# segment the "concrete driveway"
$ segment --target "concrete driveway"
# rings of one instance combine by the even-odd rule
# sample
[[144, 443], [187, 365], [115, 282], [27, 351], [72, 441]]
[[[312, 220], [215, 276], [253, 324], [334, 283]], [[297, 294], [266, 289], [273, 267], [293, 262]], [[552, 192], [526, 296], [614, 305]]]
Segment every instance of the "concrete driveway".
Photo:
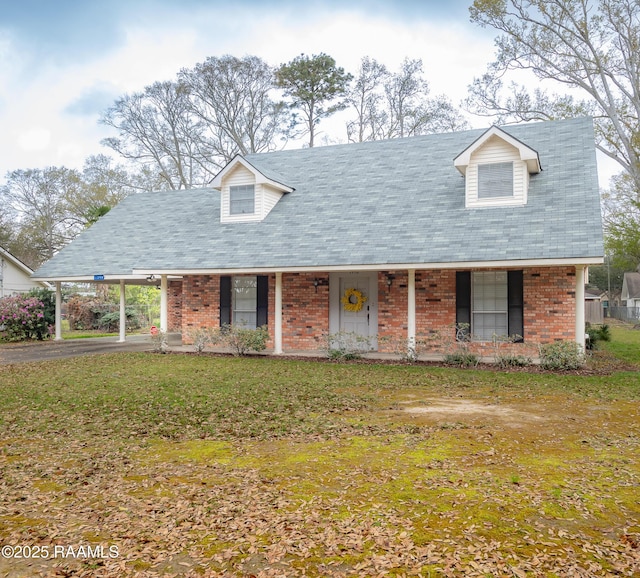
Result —
[[153, 347], [150, 335], [133, 335], [128, 337], [124, 343], [120, 343], [116, 337], [77, 339], [58, 341], [48, 341], [0, 344], [0, 364], [9, 364], [49, 360], [52, 359], [126, 351], [151, 351]]

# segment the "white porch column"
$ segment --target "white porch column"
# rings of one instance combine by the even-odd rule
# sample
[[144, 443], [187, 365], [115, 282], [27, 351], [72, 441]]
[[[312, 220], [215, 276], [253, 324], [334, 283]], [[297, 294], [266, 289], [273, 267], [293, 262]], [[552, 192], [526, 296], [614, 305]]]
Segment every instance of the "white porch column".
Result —
[[55, 296], [55, 340], [57, 341], [62, 340], [61, 315], [62, 302], [61, 283], [60, 281], [56, 281], [55, 284], [56, 291]]
[[575, 328], [576, 342], [581, 346], [584, 351], [585, 347], [585, 266], [581, 265], [576, 265], [575, 286]]
[[409, 355], [415, 354], [416, 336], [416, 304], [415, 281], [415, 269], [408, 269], [408, 304], [407, 313], [407, 346]]
[[168, 329], [168, 284], [166, 275], [161, 275], [160, 280], [161, 278], [160, 288], [161, 292], [160, 301], [160, 330], [166, 333]]
[[126, 304], [125, 281], [121, 279], [120, 284], [120, 304], [119, 327], [119, 342], [125, 342], [126, 338]]
[[275, 309], [274, 316], [275, 314], [274, 323], [274, 354], [283, 354], [282, 341], [282, 272], [275, 272]]

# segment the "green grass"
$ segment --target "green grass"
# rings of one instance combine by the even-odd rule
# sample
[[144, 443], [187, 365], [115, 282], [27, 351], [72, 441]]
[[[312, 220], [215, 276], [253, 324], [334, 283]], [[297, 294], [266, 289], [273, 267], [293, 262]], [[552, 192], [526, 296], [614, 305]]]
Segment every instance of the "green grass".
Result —
[[[640, 436], [640, 373], [629, 368], [617, 372], [611, 358], [638, 363], [638, 332], [615, 326], [605, 353], [611, 373], [601, 375], [602, 360], [596, 360], [589, 371], [561, 373], [456, 369], [423, 365], [345, 364], [259, 357], [240, 358], [173, 354], [115, 354], [0, 367], [0, 543], [42, 545], [53, 539], [70, 546], [88, 542], [119, 546], [120, 560], [53, 560], [47, 568], [58, 573], [133, 576], [154, 570], [169, 576], [210, 572], [212, 576], [276, 575], [321, 577], [390, 575], [447, 576], [564, 576], [569, 568], [594, 576], [637, 574], [640, 545], [639, 466]], [[0, 560], [0, 571], [30, 572], [28, 560]], [[430, 413], [437, 404], [454, 408], [454, 413]]]
[[626, 362], [640, 366], [640, 330], [636, 329], [632, 329], [630, 325], [620, 324], [611, 325], [610, 329], [612, 337], [610, 342], [603, 343], [603, 349], [611, 353], [616, 357]]

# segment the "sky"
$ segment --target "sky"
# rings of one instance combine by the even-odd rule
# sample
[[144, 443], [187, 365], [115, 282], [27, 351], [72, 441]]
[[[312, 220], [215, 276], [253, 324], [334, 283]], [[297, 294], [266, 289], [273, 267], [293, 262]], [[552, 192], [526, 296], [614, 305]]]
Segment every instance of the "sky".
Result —
[[[98, 122], [101, 115], [117, 98], [140, 90], [156, 81], [173, 80], [180, 69], [191, 68], [208, 57], [229, 54], [234, 56], [257, 55], [273, 66], [288, 62], [300, 54], [330, 54], [344, 70], [354, 73], [364, 55], [375, 59], [396, 71], [404, 58], [421, 58], [433, 95], [445, 94], [457, 106], [466, 95], [468, 85], [485, 70], [494, 55], [494, 32], [470, 23], [467, 0], [230, 0], [0, 0], [0, 185], [9, 170], [61, 166], [80, 169], [88, 156], [101, 153], [116, 156], [99, 142], [115, 133]], [[492, 124], [488, 118], [469, 117], [473, 127], [484, 127]], [[331, 137], [338, 142], [347, 140], [344, 131], [332, 129]]]

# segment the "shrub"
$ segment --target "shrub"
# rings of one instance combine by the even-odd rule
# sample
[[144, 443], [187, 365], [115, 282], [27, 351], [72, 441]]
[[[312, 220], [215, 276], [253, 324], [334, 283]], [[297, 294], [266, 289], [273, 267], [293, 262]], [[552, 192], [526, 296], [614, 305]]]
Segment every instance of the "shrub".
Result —
[[580, 345], [573, 341], [556, 341], [556, 342], [545, 344], [540, 346], [540, 363], [542, 368], [557, 370], [568, 370], [577, 369], [583, 366], [585, 362], [585, 355]]
[[[120, 312], [119, 311], [112, 311], [101, 315], [92, 323], [92, 328], [99, 329], [109, 332], [114, 332], [119, 329], [120, 317]], [[140, 322], [135, 310], [129, 307], [125, 308], [126, 326], [129, 329], [140, 329]]]
[[443, 360], [445, 364], [458, 366], [461, 367], [476, 367], [479, 362], [479, 357], [475, 354], [469, 351], [460, 350], [446, 354], [445, 353]]
[[20, 341], [30, 339], [35, 339], [42, 340], [50, 335], [49, 326], [46, 322], [44, 311], [44, 305], [38, 298], [25, 295], [15, 295], [0, 299], [0, 326], [4, 327], [8, 339], [14, 341]]
[[269, 337], [268, 331], [266, 326], [259, 327], [255, 329], [248, 328], [241, 326], [226, 324], [218, 328], [210, 328], [202, 327], [191, 330], [188, 334], [193, 343], [196, 352], [201, 353], [207, 345], [220, 346], [230, 349], [233, 354], [238, 356], [242, 356], [252, 351], [256, 352], [266, 350], [266, 343]]
[[611, 339], [611, 335], [610, 331], [609, 326], [605, 324], [598, 326], [587, 324], [586, 331], [589, 337], [586, 344], [587, 348], [591, 350], [593, 349], [597, 349], [599, 341], [604, 341], [609, 342]]
[[246, 354], [251, 351], [263, 351], [266, 347], [266, 343], [269, 337], [267, 328], [265, 326], [252, 329], [234, 325], [224, 325], [220, 331], [220, 342], [231, 349], [233, 354], [241, 356]]
[[56, 303], [55, 292], [42, 287], [33, 289], [28, 294], [29, 297], [34, 297], [40, 301], [43, 305], [44, 321], [48, 327], [53, 327], [55, 324], [55, 313]]
[[202, 352], [208, 344], [213, 345], [220, 344], [222, 336], [219, 328], [207, 328], [201, 327], [188, 331], [188, 336], [193, 342], [194, 349], [198, 353]]
[[160, 330], [156, 327], [152, 326], [150, 331], [153, 348], [154, 353], [159, 353], [166, 354], [168, 349], [168, 344], [167, 335], [165, 331]]
[[351, 360], [360, 358], [364, 352], [371, 350], [371, 342], [370, 338], [354, 332], [341, 331], [337, 333], [324, 335], [324, 345], [323, 349], [327, 357], [334, 360]]

